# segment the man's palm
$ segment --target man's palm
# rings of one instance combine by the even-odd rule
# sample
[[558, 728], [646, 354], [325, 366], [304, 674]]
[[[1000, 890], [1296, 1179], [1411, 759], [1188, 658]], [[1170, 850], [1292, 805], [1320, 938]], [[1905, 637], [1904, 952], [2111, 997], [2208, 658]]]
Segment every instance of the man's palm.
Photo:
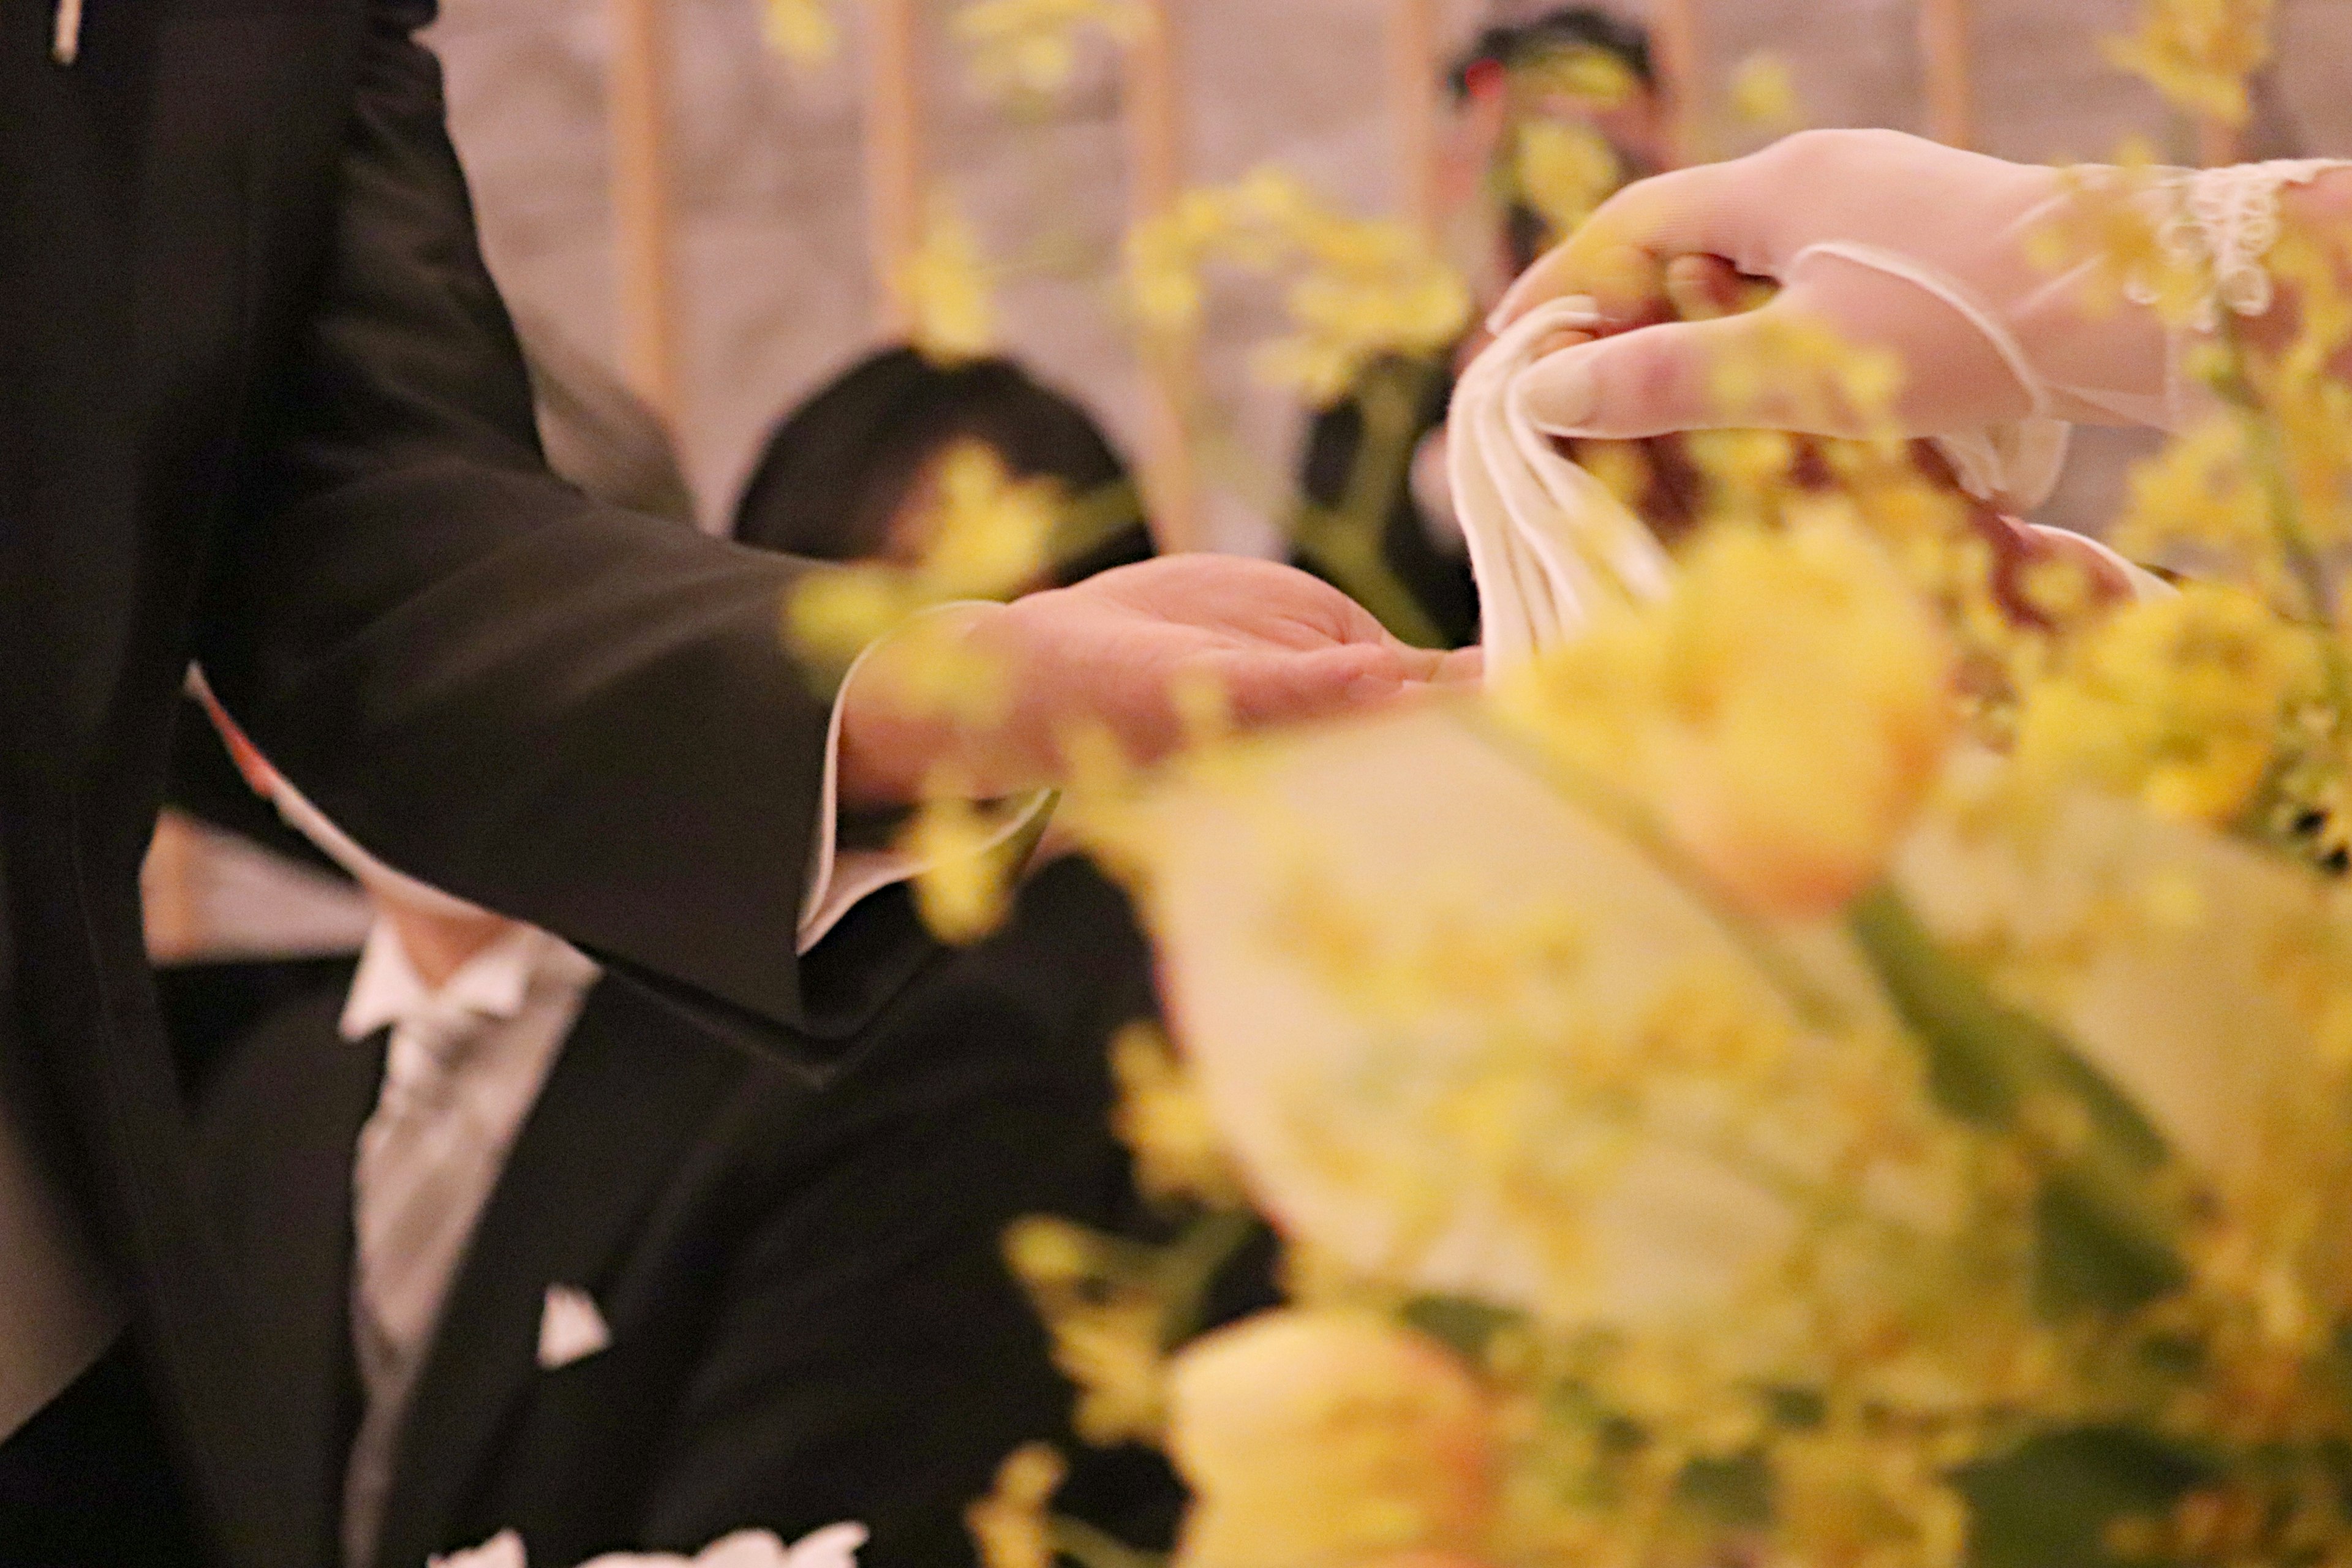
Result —
[[1235, 721], [1250, 727], [1338, 714], [1387, 700], [1413, 686], [1475, 675], [1475, 654], [1444, 655], [1403, 645], [1345, 595], [1302, 572], [1264, 561], [1200, 553], [1140, 563], [1002, 606], [972, 612], [972, 644], [1003, 659], [1012, 673], [1013, 708], [1003, 722], [984, 732], [948, 733], [886, 713], [854, 691], [846, 718], [845, 771], [851, 794], [869, 799], [900, 797], [940, 765], [952, 767], [981, 793], [999, 793], [1055, 776], [1067, 739], [1083, 727], [1108, 731], [1132, 758], [1150, 761], [1175, 746], [1183, 732], [1181, 710], [1188, 685], [1213, 686]]

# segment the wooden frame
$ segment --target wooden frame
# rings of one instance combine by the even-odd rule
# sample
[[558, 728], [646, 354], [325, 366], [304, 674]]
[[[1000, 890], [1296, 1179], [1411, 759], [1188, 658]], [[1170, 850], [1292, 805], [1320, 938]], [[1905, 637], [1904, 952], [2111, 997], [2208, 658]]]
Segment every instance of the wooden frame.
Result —
[[1706, 36], [1698, 0], [1656, 0], [1652, 14], [1653, 44], [1658, 73], [1670, 115], [1669, 150], [1673, 161], [1682, 165], [1704, 160], [1708, 149]]
[[1440, 74], [1443, 62], [1439, 0], [1393, 0], [1387, 41], [1398, 174], [1398, 205], [1401, 217], [1433, 244], [1439, 237], [1444, 201], [1444, 102]]
[[[1182, 96], [1182, 39], [1177, 17], [1185, 0], [1144, 0], [1144, 26], [1128, 52], [1126, 85], [1130, 220], [1140, 224], [1171, 211], [1186, 184], [1188, 132]], [[1190, 416], [1197, 370], [1190, 355], [1172, 348], [1146, 364], [1143, 444], [1144, 495], [1155, 542], [1164, 554], [1204, 547], [1201, 491], [1192, 447]]]
[[623, 371], [633, 388], [676, 429], [683, 414], [677, 327], [673, 227], [669, 199], [669, 113], [671, 58], [667, 0], [609, 0], [614, 43], [609, 98], [616, 253], [617, 311]]
[[875, 277], [877, 331], [887, 340], [904, 340], [915, 325], [898, 283], [905, 265], [923, 244], [927, 216], [928, 150], [920, 89], [922, 79], [921, 41], [918, 0], [866, 0], [866, 110], [864, 153], [868, 252]]
[[1956, 147], [1971, 147], [1975, 139], [1974, 67], [1972, 16], [1969, 0], [1920, 0], [1919, 38], [1929, 135]]

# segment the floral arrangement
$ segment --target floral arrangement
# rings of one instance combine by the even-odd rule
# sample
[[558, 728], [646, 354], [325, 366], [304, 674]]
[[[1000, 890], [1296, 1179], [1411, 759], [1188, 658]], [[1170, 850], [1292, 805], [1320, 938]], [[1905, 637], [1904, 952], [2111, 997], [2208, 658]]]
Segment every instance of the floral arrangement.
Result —
[[[2348, 237], [2290, 233], [2269, 258], [2284, 301], [2258, 331], [2203, 310], [2222, 280], [2169, 234], [2162, 179], [2127, 167], [2044, 239], [2053, 261], [2099, 256], [2115, 289], [2204, 333], [2186, 364], [2210, 412], [2143, 470], [2117, 542], [2189, 580], [2135, 595], [2094, 559], [2051, 548], [1964, 495], [1932, 456], [1894, 437], [1827, 443], [1748, 430], [1578, 455], [1675, 547], [1679, 573], [1664, 598], [1619, 604], [1483, 697], [1293, 734], [1208, 742], [1167, 775], [1078, 791], [1069, 809], [1137, 895], [1160, 946], [1174, 1036], [1131, 1030], [1114, 1060], [1141, 1181], [1182, 1223], [1163, 1247], [1033, 1219], [1007, 1241], [1081, 1393], [1083, 1436], [1158, 1443], [1195, 1493], [1174, 1559], [1183, 1568], [1616, 1568], [1736, 1563], [1873, 1568], [2331, 1565], [2352, 1562], [2352, 900], [2345, 883], [2348, 650], [2336, 578], [2352, 533]], [[1129, 1568], [1150, 1558], [1054, 1512], [1059, 1457], [1024, 1449], [971, 1518], [990, 1568]], [[2263, 56], [2239, 7], [2154, 4], [2132, 55], [2201, 114]], [[1864, 412], [1890, 405], [1893, 368], [1815, 334], [1787, 333], [1763, 363], [1721, 368], [1727, 405], [1804, 384]], [[1208, 1282], [1261, 1221], [1283, 1240], [1287, 1307], [1202, 1334]]]

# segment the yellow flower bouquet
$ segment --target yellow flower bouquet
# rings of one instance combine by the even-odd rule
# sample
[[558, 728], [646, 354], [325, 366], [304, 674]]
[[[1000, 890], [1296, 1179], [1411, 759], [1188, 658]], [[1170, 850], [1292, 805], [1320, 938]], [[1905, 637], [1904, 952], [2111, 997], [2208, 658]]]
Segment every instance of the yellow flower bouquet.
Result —
[[[1122, 1121], [1148, 1185], [1192, 1218], [1173, 1247], [1143, 1248], [1040, 1218], [1011, 1239], [1099, 1439], [1159, 1442], [1193, 1489], [1180, 1568], [2119, 1567], [2126, 1564], [2337, 1564], [2352, 1560], [2352, 890], [2340, 882], [2347, 654], [2330, 587], [2352, 424], [2312, 416], [2311, 370], [2352, 340], [2352, 319], [2290, 249], [2280, 268], [2303, 280], [2302, 342], [2260, 353], [2225, 334], [2206, 365], [2215, 419], [2151, 467], [2126, 535], [2143, 549], [2193, 545], [2203, 582], [2126, 598], [2100, 570], [1990, 514], [1906, 443], [1717, 433], [1675, 444], [1674, 575], [1662, 595], [1594, 605], [1584, 626], [1466, 700], [1207, 748], [1135, 794], [1078, 804], [1098, 843], [1131, 877], [1160, 949], [1172, 1036], [1121, 1043]], [[1139, 1560], [1052, 1511], [1053, 1457], [1024, 1451], [973, 1520], [993, 1566]], [[1282, 1238], [1290, 1306], [1199, 1337], [1202, 1284], [1257, 1215]], [[1656, 509], [1662, 451], [1587, 449], [1577, 455], [1627, 506]], [[1859, 405], [1892, 396], [1884, 367], [1846, 357], [1841, 394]], [[1841, 351], [1793, 339], [1780, 350], [1812, 380]]]

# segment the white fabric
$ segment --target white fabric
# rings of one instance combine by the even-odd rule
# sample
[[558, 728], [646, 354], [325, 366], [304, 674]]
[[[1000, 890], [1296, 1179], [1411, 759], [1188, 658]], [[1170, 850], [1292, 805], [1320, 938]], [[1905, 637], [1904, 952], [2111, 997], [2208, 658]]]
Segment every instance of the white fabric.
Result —
[[[845, 710], [852, 688], [895, 631], [868, 645], [852, 664], [840, 687], [830, 719], [808, 885], [798, 918], [797, 952], [809, 953], [859, 902], [891, 886], [914, 879], [931, 864], [892, 850], [839, 847], [839, 759]], [[986, 854], [1031, 828], [1055, 798], [1052, 790], [1039, 790], [1031, 795], [975, 852]], [[910, 626], [927, 616], [968, 608], [971, 601], [934, 605], [906, 624]]]
[[[2267, 260], [2282, 232], [2282, 193], [2349, 165], [2336, 160], [2296, 160], [2194, 171], [2172, 171], [2155, 186], [2147, 198], [2157, 205], [2157, 236], [2160, 248], [2174, 264], [2203, 270], [2211, 279], [2210, 292], [2199, 305], [2186, 331], [2172, 333], [2161, 424], [2177, 430], [2216, 407], [2210, 392], [2183, 373], [2188, 349], [2217, 333], [2225, 311], [2249, 321], [2267, 314], [2275, 300], [2275, 286]], [[2155, 303], [2155, 290], [2139, 284], [2126, 287], [2126, 295], [2142, 307]]]
[[[1453, 505], [1467, 542], [1478, 593], [1488, 683], [1500, 683], [1535, 656], [1574, 637], [1603, 605], [1633, 605], [1662, 596], [1672, 580], [1672, 561], [1649, 528], [1601, 483], [1569, 458], [1537, 426], [1526, 393], [1538, 345], [1561, 331], [1591, 330], [1599, 315], [1589, 300], [1549, 300], [1505, 330], [1462, 374], [1448, 417]], [[2171, 590], [2101, 544], [2056, 530], [2038, 531], [2089, 548], [2119, 570], [2139, 597]], [[1981, 439], [1989, 451], [2003, 441], [2033, 442], [2030, 424], [2009, 435], [1988, 432]], [[2013, 480], [2022, 472], [2019, 457], [1994, 455], [1997, 477]]]
[[372, 1560], [400, 1426], [448, 1290], [512, 1144], [600, 972], [593, 962], [546, 932], [518, 925], [434, 989], [419, 976], [393, 927], [381, 922], [370, 937], [341, 1019], [341, 1034], [354, 1041], [391, 1029], [378, 1104], [361, 1133], [354, 1167], [355, 1259], [352, 1292], [352, 1334], [366, 1405], [346, 1468], [343, 1538], [347, 1568], [366, 1568]]
[[1448, 417], [1448, 458], [1454, 490], [1453, 508], [1465, 538], [1479, 594], [1488, 681], [1493, 684], [1582, 625], [1600, 605], [1643, 601], [1663, 595], [1670, 579], [1671, 563], [1651, 531], [1598, 480], [1564, 457], [1533, 424], [1518, 385], [1540, 342], [1562, 331], [1590, 331], [1600, 320], [1589, 300], [1550, 300], [1506, 330], [1462, 373]]
[[610, 1328], [591, 1295], [580, 1288], [560, 1284], [549, 1286], [544, 1295], [536, 1356], [537, 1365], [543, 1371], [557, 1371], [600, 1353], [613, 1344]]
[[[857, 1553], [870, 1537], [865, 1525], [843, 1522], [816, 1531], [788, 1548], [773, 1533], [763, 1531], [737, 1531], [712, 1543], [691, 1560], [679, 1555], [616, 1553], [598, 1557], [579, 1568], [856, 1568]], [[520, 1535], [509, 1529], [477, 1548], [429, 1559], [428, 1568], [528, 1568], [527, 1550]]]

